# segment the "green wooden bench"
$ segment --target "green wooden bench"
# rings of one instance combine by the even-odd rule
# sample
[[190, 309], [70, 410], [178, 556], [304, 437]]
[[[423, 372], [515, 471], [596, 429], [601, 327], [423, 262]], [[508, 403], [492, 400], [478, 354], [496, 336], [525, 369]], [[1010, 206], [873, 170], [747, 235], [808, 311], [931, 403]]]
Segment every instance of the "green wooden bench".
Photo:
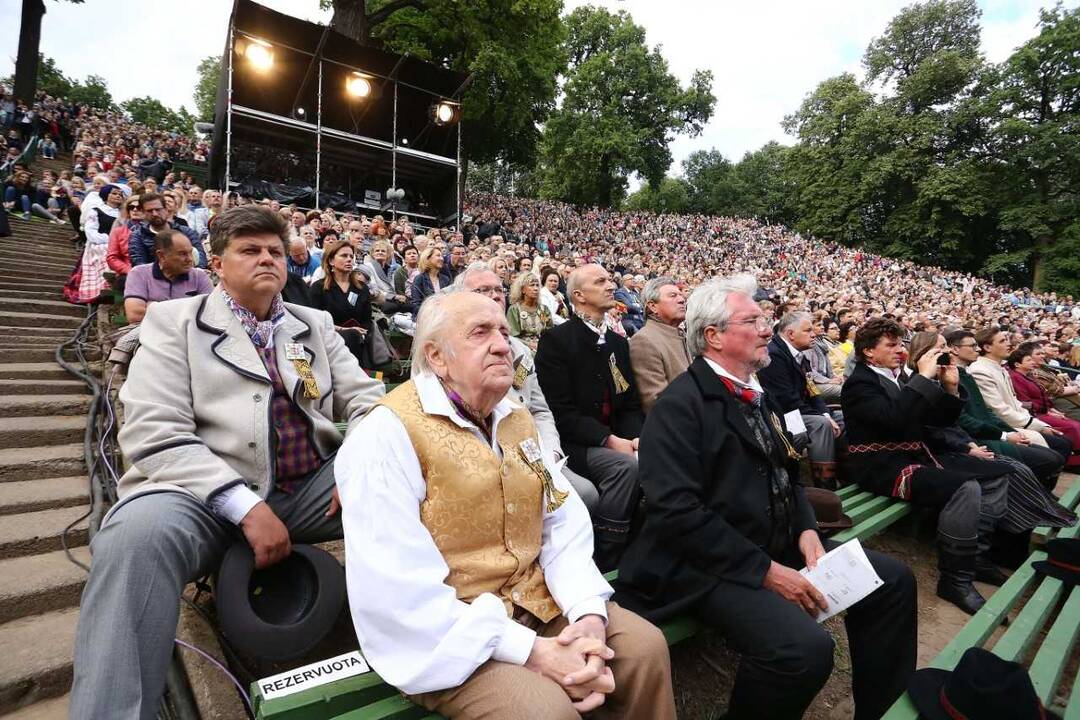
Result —
[[[261, 720], [412, 720], [419, 718], [438, 720], [441, 716], [429, 713], [405, 699], [396, 689], [385, 683], [373, 671], [364, 675], [346, 679], [284, 697], [266, 700], [261, 697], [256, 683], [252, 684], [251, 691], [257, 718]], [[854, 526], [832, 537], [841, 542], [856, 538], [863, 540], [877, 534], [910, 511], [911, 505], [891, 498], [876, 496], [852, 485], [839, 491], [844, 512], [852, 518]], [[702, 625], [693, 617], [683, 616], [659, 625], [670, 647], [701, 632]], [[604, 575], [610, 581], [617, 579], [617, 570]], [[346, 425], [339, 422], [338, 427], [344, 433]]]
[[[929, 665], [934, 668], [952, 670], [967, 648], [984, 645], [1011, 611], [1019, 610], [1007, 631], [989, 649], [1001, 658], [1011, 661], [1023, 661], [1042, 638], [1029, 668], [1029, 673], [1040, 700], [1049, 708], [1058, 691], [1064, 669], [1077, 650], [1076, 642], [1080, 633], [1080, 585], [1067, 589], [1060, 580], [1039, 575], [1032, 566], [1032, 562], [1045, 559], [1047, 553], [1037, 549], [1019, 570], [989, 598], [984, 606]], [[905, 693], [886, 714], [883, 720], [915, 720], [919, 715], [909, 697]], [[1064, 720], [1080, 720], [1080, 673], [1069, 690]], [[1060, 531], [1058, 537], [1080, 537], [1080, 525]], [[1077, 479], [1070, 490], [1075, 491], [1080, 485]], [[1022, 602], [1029, 590], [1034, 590], [1027, 601]], [[1044, 539], [1051, 533], [1047, 527]], [[1076, 493], [1072, 492], [1071, 497], [1075, 501]]]
[[[1072, 484], [1059, 500], [1059, 504], [1076, 512], [1080, 512], [1080, 479], [1074, 479]], [[1052, 528], [1045, 526], [1040, 526], [1035, 529], [1032, 534], [1032, 545], [1042, 546], [1052, 535]]]

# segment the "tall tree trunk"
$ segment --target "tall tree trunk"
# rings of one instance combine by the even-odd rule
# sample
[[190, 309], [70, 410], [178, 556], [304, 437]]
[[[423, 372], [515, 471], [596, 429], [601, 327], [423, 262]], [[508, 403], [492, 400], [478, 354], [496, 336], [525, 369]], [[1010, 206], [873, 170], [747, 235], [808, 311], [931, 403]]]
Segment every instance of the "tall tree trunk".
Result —
[[22, 6], [18, 53], [16, 61], [14, 84], [14, 96], [28, 103], [32, 103], [36, 87], [39, 62], [39, 52], [42, 17], [45, 12], [44, 0], [22, 0]]
[[359, 43], [365, 45], [370, 45], [370, 26], [366, 11], [366, 0], [333, 0], [333, 8], [332, 25], [339, 32]]

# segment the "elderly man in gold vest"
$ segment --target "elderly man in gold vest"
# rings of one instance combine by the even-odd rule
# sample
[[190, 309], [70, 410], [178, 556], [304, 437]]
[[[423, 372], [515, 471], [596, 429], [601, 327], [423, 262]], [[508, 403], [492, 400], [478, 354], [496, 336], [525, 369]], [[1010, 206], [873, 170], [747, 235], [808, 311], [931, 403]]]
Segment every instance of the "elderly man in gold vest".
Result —
[[557, 468], [550, 465], [528, 410], [504, 398], [514, 375], [505, 316], [494, 300], [464, 292], [431, 296], [421, 307], [412, 353], [413, 378], [383, 399], [345, 440], [334, 467], [342, 503], [349, 601], [359, 644], [374, 670], [421, 706], [450, 718], [512, 718], [516, 720], [561, 720], [581, 717], [675, 719], [668, 650], [661, 633], [646, 621], [608, 601], [613, 591], [592, 562], [593, 539], [587, 509]]

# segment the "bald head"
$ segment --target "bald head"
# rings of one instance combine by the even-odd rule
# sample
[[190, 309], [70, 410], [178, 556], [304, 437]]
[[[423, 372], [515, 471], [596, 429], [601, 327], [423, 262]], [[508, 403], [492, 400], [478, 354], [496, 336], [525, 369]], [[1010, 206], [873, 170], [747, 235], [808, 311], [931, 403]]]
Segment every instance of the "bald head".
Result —
[[576, 312], [593, 316], [599, 316], [615, 305], [614, 292], [614, 285], [608, 272], [600, 265], [594, 263], [583, 265], [573, 270], [567, 281], [567, 292]]

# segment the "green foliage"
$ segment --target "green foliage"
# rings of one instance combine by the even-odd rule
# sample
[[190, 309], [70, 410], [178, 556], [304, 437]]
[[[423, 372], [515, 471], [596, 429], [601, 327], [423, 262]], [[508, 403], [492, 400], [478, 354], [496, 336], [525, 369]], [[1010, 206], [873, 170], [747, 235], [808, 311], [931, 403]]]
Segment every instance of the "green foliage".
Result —
[[83, 83], [76, 82], [68, 93], [68, 98], [74, 102], [87, 105], [94, 108], [105, 110], [115, 107], [105, 79], [96, 75], [88, 75]]
[[648, 49], [644, 31], [625, 12], [613, 13], [593, 7], [580, 7], [567, 17], [566, 54], [569, 60], [562, 103], [545, 124], [541, 150], [541, 192], [544, 196], [581, 204], [614, 205], [624, 196], [629, 174], [637, 172], [653, 187], [658, 187], [671, 163], [669, 144], [676, 134], [697, 135], [711, 115], [715, 101], [711, 91], [712, 75], [706, 71], [696, 71], [685, 89], [670, 72], [659, 48]]
[[121, 108], [128, 113], [133, 121], [144, 124], [154, 129], [159, 129], [189, 135], [193, 134], [193, 127], [195, 119], [183, 106], [177, 111], [172, 110], [156, 99], [148, 97], [134, 98], [121, 103]]
[[39, 60], [37, 80], [37, 88], [53, 96], [66, 97], [73, 87], [73, 82], [65, 76], [52, 58], [39, 54]]
[[644, 185], [626, 199], [623, 206], [629, 210], [644, 210], [659, 213], [686, 213], [690, 208], [690, 186], [686, 181], [680, 178], [665, 177], [656, 189], [648, 185]]
[[197, 81], [193, 92], [195, 112], [199, 120], [207, 122], [213, 122], [220, 75], [220, 56], [209, 56], [202, 59], [197, 67]]
[[463, 139], [466, 158], [475, 162], [503, 161], [519, 167], [535, 162], [540, 135], [538, 128], [554, 107], [557, 78], [566, 66], [562, 46], [565, 35], [561, 18], [562, 0], [347, 0], [322, 3], [333, 7], [335, 28], [355, 40], [428, 61], [471, 75], [471, 82], [462, 99], [464, 114]]

